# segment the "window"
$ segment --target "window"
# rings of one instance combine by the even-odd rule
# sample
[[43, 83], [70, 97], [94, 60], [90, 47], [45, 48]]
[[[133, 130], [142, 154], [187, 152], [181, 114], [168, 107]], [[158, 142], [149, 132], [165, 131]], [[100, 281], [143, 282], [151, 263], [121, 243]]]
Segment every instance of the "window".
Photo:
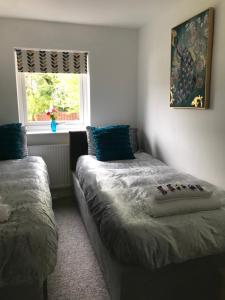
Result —
[[[89, 77], [87, 71], [87, 62], [84, 66], [84, 71], [82, 71], [81, 60], [78, 60], [80, 53], [58, 52], [52, 52], [45, 50], [24, 50], [18, 49], [16, 53], [17, 71], [17, 84], [18, 98], [19, 118], [22, 123], [26, 125], [29, 131], [50, 131], [48, 111], [56, 110], [57, 131], [71, 130], [78, 126], [80, 127], [89, 123]], [[57, 53], [57, 60], [52, 61], [52, 54]], [[45, 53], [45, 60], [40, 60], [40, 54]], [[30, 54], [33, 54], [32, 61], [29, 56]], [[68, 58], [66, 62], [65, 57]]]

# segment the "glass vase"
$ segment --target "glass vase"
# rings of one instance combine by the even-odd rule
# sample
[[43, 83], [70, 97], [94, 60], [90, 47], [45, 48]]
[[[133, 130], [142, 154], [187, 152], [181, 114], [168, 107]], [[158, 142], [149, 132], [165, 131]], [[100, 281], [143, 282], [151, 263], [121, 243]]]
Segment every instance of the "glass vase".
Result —
[[51, 123], [51, 129], [54, 134], [56, 132], [57, 124], [55, 120], [52, 120]]

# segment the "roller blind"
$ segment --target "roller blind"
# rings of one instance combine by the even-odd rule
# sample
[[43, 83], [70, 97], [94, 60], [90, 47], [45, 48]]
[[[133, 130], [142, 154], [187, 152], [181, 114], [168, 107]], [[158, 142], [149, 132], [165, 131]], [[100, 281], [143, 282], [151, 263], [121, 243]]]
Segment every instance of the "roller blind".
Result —
[[69, 73], [86, 74], [88, 70], [87, 69], [87, 64], [88, 52], [79, 52], [56, 50], [47, 50], [21, 49], [15, 48], [17, 67], [18, 72], [46, 73]]

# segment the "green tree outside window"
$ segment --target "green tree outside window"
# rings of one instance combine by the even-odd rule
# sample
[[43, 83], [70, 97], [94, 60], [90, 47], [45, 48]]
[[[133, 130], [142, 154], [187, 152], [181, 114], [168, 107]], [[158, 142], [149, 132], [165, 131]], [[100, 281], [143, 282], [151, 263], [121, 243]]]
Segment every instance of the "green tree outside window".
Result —
[[25, 82], [27, 103], [28, 121], [35, 121], [37, 120], [36, 116], [39, 114], [45, 114], [51, 107], [55, 107], [59, 112], [79, 113], [80, 109], [80, 100], [79, 79], [79, 75], [75, 74], [64, 74], [56, 73], [58, 74], [46, 73], [25, 73]]

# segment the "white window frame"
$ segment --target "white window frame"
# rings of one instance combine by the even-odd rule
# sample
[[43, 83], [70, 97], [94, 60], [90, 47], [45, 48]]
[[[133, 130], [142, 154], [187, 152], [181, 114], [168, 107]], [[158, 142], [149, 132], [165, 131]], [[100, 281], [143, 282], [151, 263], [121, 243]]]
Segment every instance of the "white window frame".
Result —
[[[56, 118], [57, 126], [57, 132], [67, 132], [73, 130], [83, 129], [90, 124], [90, 83], [89, 74], [79, 74], [80, 80], [79, 79], [80, 86], [79, 91], [80, 89], [80, 109], [79, 113], [80, 119], [72, 121], [73, 120], [58, 121]], [[23, 72], [16, 71], [17, 91], [18, 104], [19, 120], [22, 124], [26, 126], [28, 133], [33, 133], [38, 132], [42, 133], [47, 133], [51, 132], [50, 125], [50, 121], [27, 121], [27, 104], [25, 84], [25, 77]]]

